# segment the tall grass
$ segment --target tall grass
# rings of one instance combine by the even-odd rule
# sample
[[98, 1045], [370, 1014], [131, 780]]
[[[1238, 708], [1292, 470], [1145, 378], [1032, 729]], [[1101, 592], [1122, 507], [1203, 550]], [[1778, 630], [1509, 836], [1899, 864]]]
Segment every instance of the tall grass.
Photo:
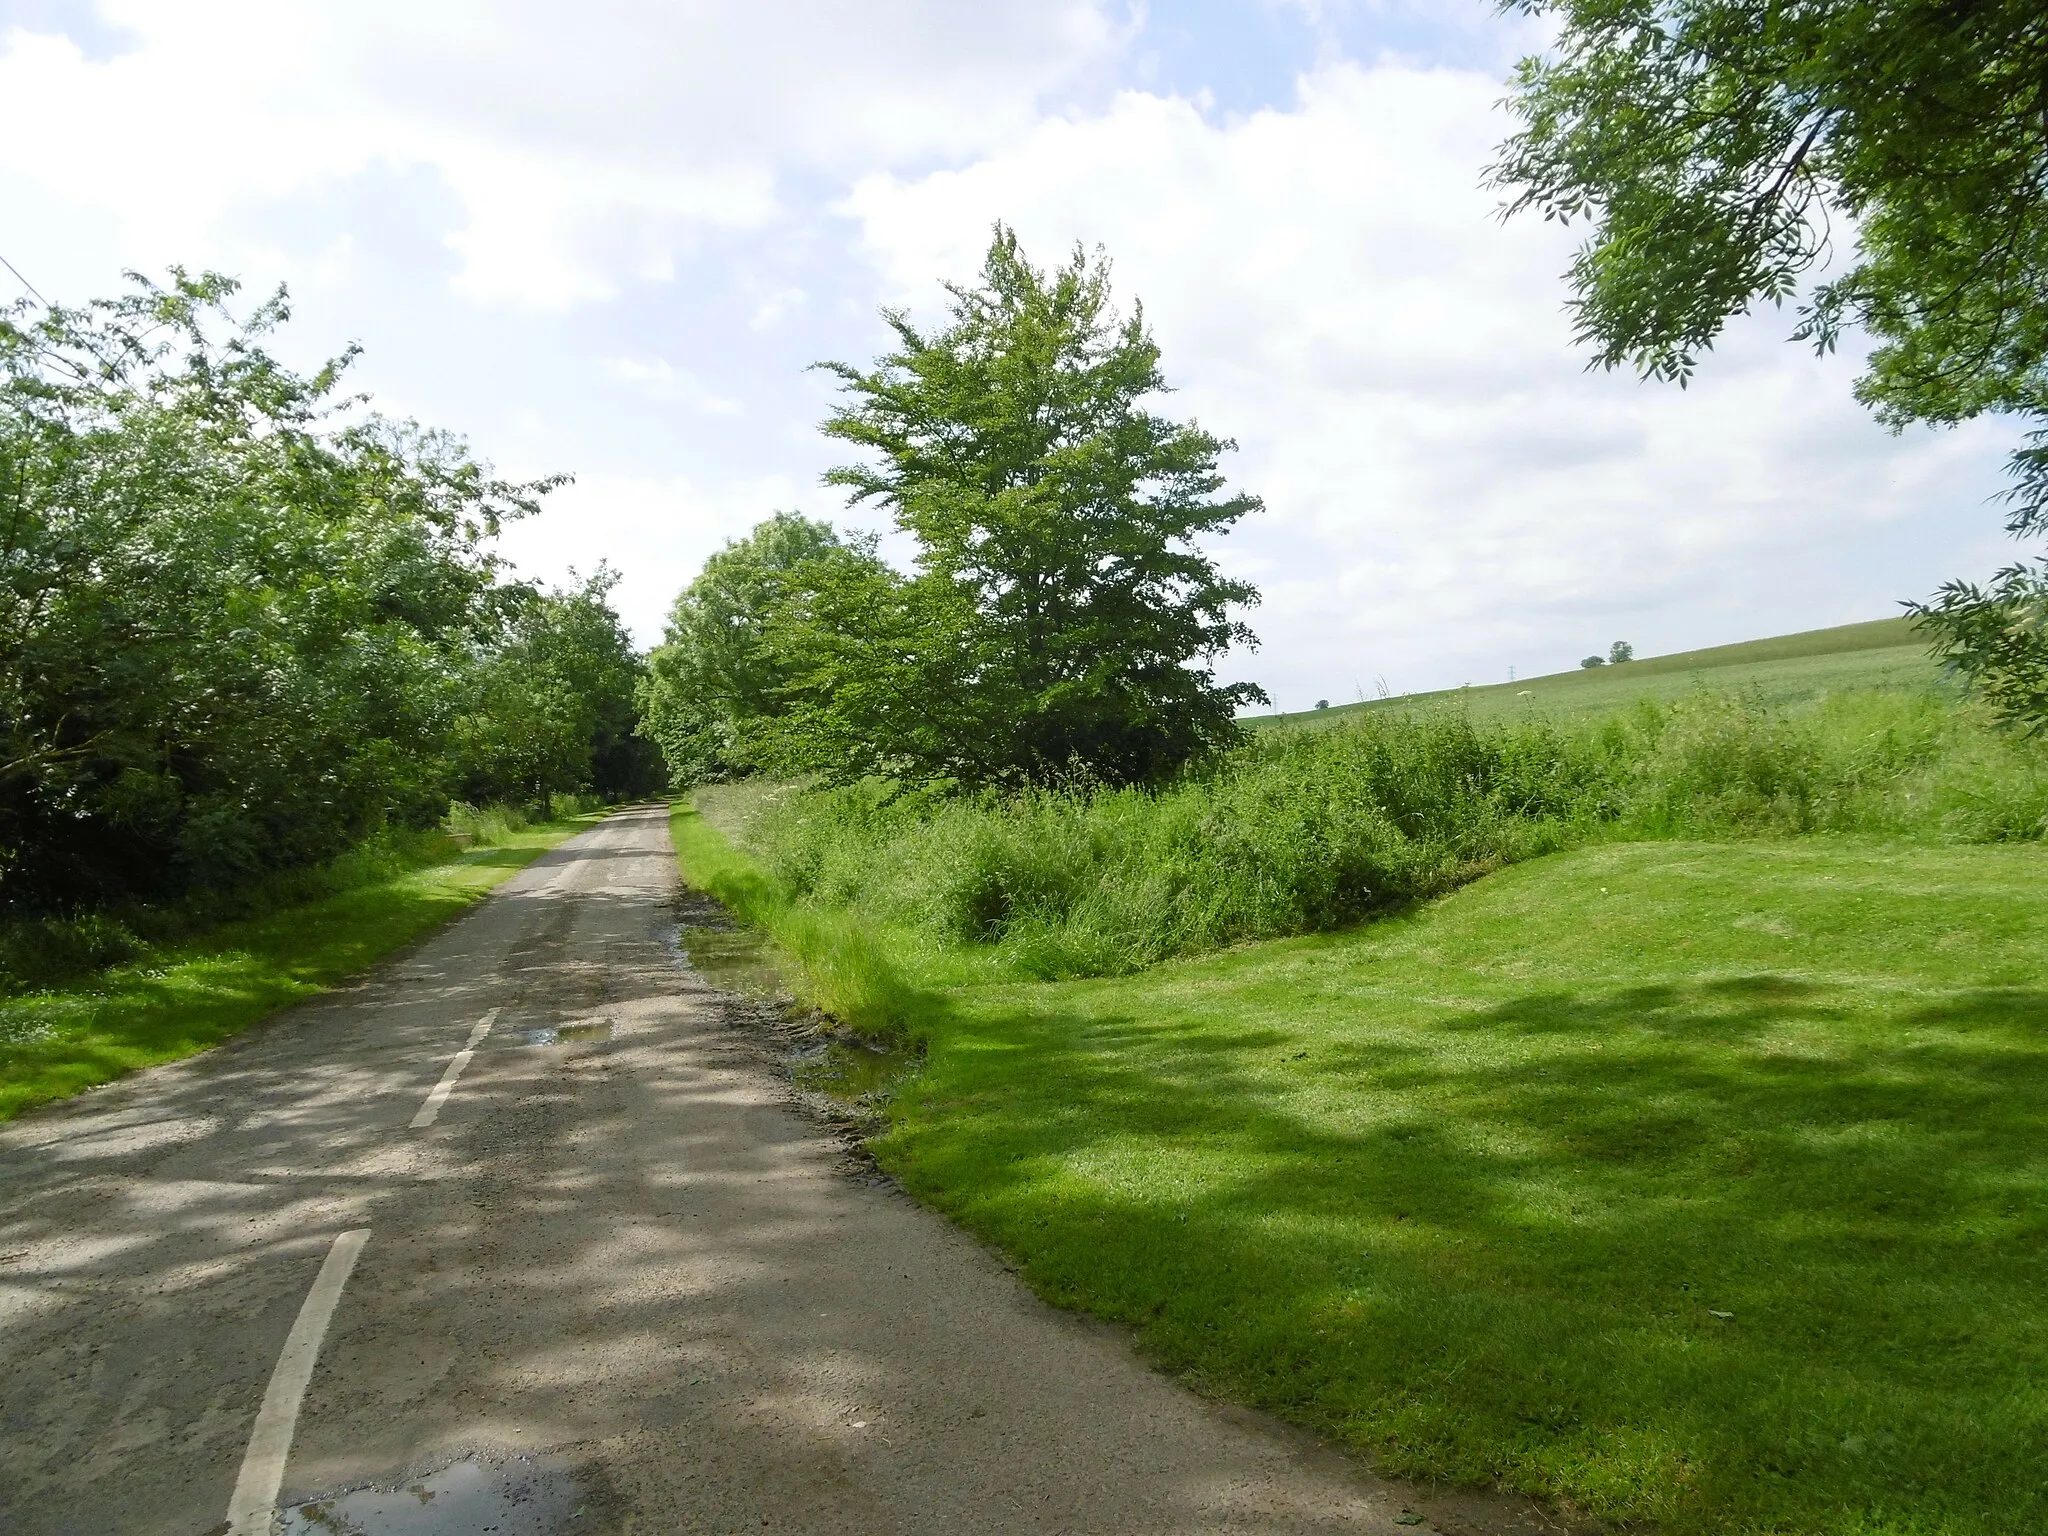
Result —
[[789, 890], [688, 806], [677, 805], [671, 814], [671, 835], [682, 871], [691, 884], [715, 897], [744, 922], [765, 932], [794, 965], [793, 983], [803, 1001], [827, 1013], [856, 1034], [876, 1044], [913, 1045], [924, 1002], [888, 956], [875, 933], [852, 915], [792, 901]]
[[946, 796], [874, 782], [838, 789], [795, 789], [767, 801], [748, 826], [747, 841], [797, 910], [857, 913], [863, 920], [920, 934], [933, 945], [989, 946], [1020, 974], [1043, 978], [1124, 972], [1176, 955], [1347, 924], [1378, 910], [1442, 892], [1492, 869], [1599, 837], [1744, 837], [1836, 832], [1954, 841], [2033, 839], [2048, 833], [2048, 750], [2001, 733], [1969, 708], [1938, 694], [1849, 694], [1794, 713], [1746, 696], [1705, 691], [1673, 704], [1649, 703], [1601, 722], [1478, 724], [1458, 713], [1368, 714], [1335, 729], [1267, 734], [1166, 788]]
[[478, 806], [460, 800], [451, 804], [441, 828], [461, 845], [477, 847], [500, 846], [538, 823], [562, 821], [602, 809], [604, 802], [596, 795], [551, 793], [546, 809], [505, 804]]

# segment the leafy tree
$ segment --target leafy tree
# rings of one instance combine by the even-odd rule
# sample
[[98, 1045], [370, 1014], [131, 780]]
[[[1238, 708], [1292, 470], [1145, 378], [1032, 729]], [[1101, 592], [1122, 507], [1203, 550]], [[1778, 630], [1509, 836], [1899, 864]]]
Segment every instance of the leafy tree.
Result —
[[[651, 654], [639, 697], [644, 732], [660, 746], [672, 782], [679, 786], [725, 777], [757, 767], [757, 739], [768, 722], [787, 712], [781, 689], [790, 681], [790, 663], [771, 653], [766, 640], [771, 619], [790, 591], [794, 572], [847, 549], [830, 525], [779, 512], [710, 557], [702, 573], [674, 600], [662, 644]], [[870, 548], [860, 552], [879, 569]]]
[[1511, 207], [1595, 225], [1570, 271], [1579, 333], [1605, 367], [1627, 362], [1654, 376], [1684, 380], [1728, 319], [1763, 299], [1782, 303], [1829, 253], [1832, 214], [1853, 228], [1856, 258], [1808, 304], [1798, 334], [1830, 347], [1851, 322], [1879, 340], [1859, 392], [1888, 422], [1953, 421], [1991, 409], [2040, 413], [2048, 378], [2048, 11], [2027, 0], [1506, 0], [1506, 8], [1556, 16], [1559, 29], [1552, 56], [1523, 60], [1510, 104], [1524, 126], [1505, 146], [1493, 175], [1517, 194]]
[[764, 642], [784, 674], [778, 711], [754, 723], [753, 752], [764, 766], [787, 772], [811, 772], [842, 781], [873, 775], [983, 783], [1014, 776], [986, 767], [1004, 747], [976, 735], [991, 730], [990, 702], [983, 689], [1004, 658], [991, 654], [990, 635], [967, 585], [926, 575], [908, 579], [875, 557], [872, 542], [866, 541], [818, 557], [795, 569], [765, 627]]
[[1607, 659], [1610, 664], [1618, 665], [1633, 661], [1633, 646], [1627, 641], [1617, 641], [1612, 643]]
[[594, 792], [609, 800], [653, 793], [663, 782], [654, 745], [636, 734], [635, 694], [646, 671], [608, 598], [620, 577], [603, 566], [582, 584], [548, 593], [523, 585], [501, 588], [496, 598], [504, 626], [478, 657], [470, 678], [469, 706], [455, 721], [453, 771], [459, 794], [473, 802], [525, 799], [544, 807], [555, 792]]
[[840, 559], [782, 619], [775, 649], [795, 670], [781, 691], [816, 750], [791, 727], [779, 733], [784, 760], [836, 775], [882, 768], [908, 776], [982, 784], [1086, 774], [1112, 782], [1149, 781], [1234, 737], [1236, 707], [1265, 697], [1253, 684], [1216, 685], [1208, 663], [1234, 643], [1256, 643], [1230, 609], [1257, 601], [1251, 585], [1224, 577], [1195, 541], [1222, 532], [1262, 504], [1252, 495], [1223, 496], [1217, 458], [1233, 444], [1144, 408], [1165, 387], [1141, 308], [1122, 318], [1112, 308], [1106, 261], [1079, 252], [1050, 274], [1031, 267], [1010, 230], [998, 224], [977, 286], [950, 285], [950, 323], [929, 335], [900, 312], [884, 311], [898, 345], [872, 369], [827, 363], [847, 392], [823, 430], [874, 457], [830, 472], [827, 480], [886, 507], [917, 544], [915, 574], [905, 582]]
[[1590, 670], [1599, 668], [1608, 664], [1607, 659], [1596, 654], [1583, 658], [1579, 664], [1582, 669]]
[[1932, 631], [1936, 657], [1968, 674], [1974, 687], [2002, 717], [2031, 734], [2048, 733], [2048, 561], [2034, 566], [2013, 566], [1999, 573], [1987, 591], [1964, 581], [1945, 584], [1932, 603], [1916, 609], [1924, 626]]
[[547, 486], [500, 482], [450, 437], [336, 408], [347, 356], [306, 377], [286, 369], [263, 349], [263, 335], [288, 317], [281, 293], [239, 323], [229, 311], [231, 280], [175, 272], [172, 281], [76, 309], [15, 306], [0, 316], [0, 899], [56, 906], [234, 882], [264, 868], [325, 857], [387, 822], [431, 822], [446, 804], [442, 746], [462, 695], [462, 676], [485, 630], [498, 565], [486, 546], [503, 519], [530, 510]]
[[[1504, 0], [1504, 8], [1557, 18], [1553, 52], [1521, 63], [1510, 105], [1522, 121], [1493, 170], [1517, 208], [1593, 225], [1570, 270], [1577, 333], [1599, 363], [1684, 382], [1729, 318], [1764, 300], [1782, 304], [1829, 258], [1836, 226], [1853, 238], [1854, 256], [1810, 295], [1794, 334], [1829, 349], [1853, 325], [1877, 342], [1856, 393], [1889, 425], [1957, 422], [1989, 411], [2048, 417], [2048, 8], [2033, 0]], [[1985, 590], [1956, 582], [1918, 612], [1949, 658], [1984, 681], [2048, 643], [2039, 625], [2048, 599], [2048, 564], [2016, 564]], [[2013, 461], [2012, 532], [2048, 530], [2048, 430], [2037, 426]], [[2048, 722], [2028, 693], [1997, 686], [1989, 690], [2014, 717]]]

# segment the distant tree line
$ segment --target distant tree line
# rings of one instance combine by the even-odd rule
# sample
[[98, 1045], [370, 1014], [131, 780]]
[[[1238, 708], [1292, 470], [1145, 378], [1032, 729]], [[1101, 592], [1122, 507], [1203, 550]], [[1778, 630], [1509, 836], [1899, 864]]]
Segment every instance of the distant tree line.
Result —
[[506, 483], [448, 435], [380, 417], [340, 390], [348, 354], [306, 376], [265, 350], [265, 336], [288, 317], [282, 293], [238, 321], [230, 279], [182, 273], [76, 310], [20, 303], [0, 315], [0, 907], [59, 909], [230, 886], [270, 870], [321, 860], [386, 827], [426, 827], [444, 816], [452, 798], [533, 801], [567, 789], [626, 796], [659, 785], [652, 748], [633, 735], [641, 664], [609, 603], [610, 572], [556, 592], [511, 579], [489, 545], [504, 521], [531, 512], [554, 482]]
[[1122, 316], [1112, 307], [1106, 261], [1079, 251], [1055, 271], [1033, 268], [1010, 231], [998, 225], [977, 285], [951, 286], [949, 323], [928, 333], [897, 312], [884, 312], [897, 344], [872, 370], [827, 363], [846, 393], [823, 430], [869, 454], [826, 478], [887, 509], [915, 552], [908, 574], [882, 560], [876, 542], [785, 512], [717, 554], [676, 602], [641, 693], [644, 716], [677, 784], [754, 772], [986, 788], [1052, 782], [1151, 783], [1238, 740], [1237, 709], [1266, 697], [1254, 684], [1216, 682], [1212, 664], [1229, 646], [1255, 642], [1234, 611], [1258, 601], [1251, 585], [1226, 576], [1199, 544], [1261, 506], [1253, 495], [1226, 494], [1217, 461], [1233, 444], [1145, 407], [1165, 387], [1141, 308]]

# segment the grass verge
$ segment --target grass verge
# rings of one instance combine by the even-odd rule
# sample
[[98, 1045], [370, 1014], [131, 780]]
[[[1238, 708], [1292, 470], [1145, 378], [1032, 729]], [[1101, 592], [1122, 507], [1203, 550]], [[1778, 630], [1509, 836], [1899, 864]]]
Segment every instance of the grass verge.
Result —
[[875, 1152], [912, 1191], [1012, 1252], [1043, 1296], [1133, 1325], [1146, 1352], [1218, 1393], [1285, 1414], [1368, 1450], [1389, 1472], [1514, 1487], [1671, 1532], [2001, 1535], [2048, 1530], [2048, 1320], [2039, 1305], [2048, 1217], [2048, 856], [2035, 848], [1901, 849], [1816, 840], [1774, 845], [1637, 844], [1586, 849], [1507, 870], [1412, 914], [1345, 934], [1281, 941], [1116, 979], [960, 990]]
[[883, 932], [869, 939], [923, 994], [924, 1068], [895, 1091], [875, 1154], [912, 1192], [1011, 1253], [1041, 1296], [1131, 1325], [1147, 1354], [1211, 1392], [1275, 1411], [1366, 1450], [1391, 1473], [1512, 1487], [1670, 1533], [2003, 1536], [2048, 1529], [2048, 1318], [2040, 1307], [2048, 1210], [2048, 851], [2035, 846], [1943, 847], [1821, 836], [1781, 842], [1607, 844], [1538, 859], [1366, 928], [1251, 945], [1111, 979], [1024, 982]]
[[926, 1001], [887, 953], [883, 939], [850, 914], [815, 909], [792, 902], [785, 888], [692, 804], [680, 800], [671, 807], [671, 837], [684, 878], [725, 905], [740, 920], [764, 932], [788, 964], [793, 989], [802, 1002], [818, 1008], [868, 1042], [902, 1049], [916, 1045]]
[[138, 965], [118, 966], [76, 983], [0, 1000], [0, 1120], [137, 1070], [205, 1050], [287, 1005], [317, 994], [447, 921], [547, 849], [598, 819], [588, 817], [506, 831], [495, 845], [196, 935]]

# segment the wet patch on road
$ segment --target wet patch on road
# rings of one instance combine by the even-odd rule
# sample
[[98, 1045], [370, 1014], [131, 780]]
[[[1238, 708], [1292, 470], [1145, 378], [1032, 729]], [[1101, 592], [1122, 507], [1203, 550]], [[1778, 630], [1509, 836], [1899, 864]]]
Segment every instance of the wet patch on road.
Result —
[[548, 1046], [606, 1041], [612, 1038], [616, 1029], [616, 1021], [609, 1018], [564, 1025], [539, 1027], [525, 1031], [524, 1044], [531, 1046]]
[[915, 1052], [877, 1050], [843, 1032], [829, 1016], [800, 1004], [788, 991], [759, 931], [739, 923], [721, 903], [704, 892], [685, 887], [671, 903], [668, 943], [677, 967], [698, 975], [722, 996], [724, 1019], [779, 1081], [790, 1106], [829, 1132], [844, 1150], [841, 1171], [866, 1184], [893, 1187], [895, 1182], [879, 1170], [866, 1146], [867, 1138], [882, 1129], [887, 1098], [919, 1061]]
[[758, 931], [738, 924], [720, 903], [699, 892], [685, 891], [674, 904], [675, 927], [669, 939], [671, 951], [680, 968], [700, 974], [713, 988], [784, 1009], [794, 1005], [776, 969], [766, 954], [764, 937]]
[[488, 1531], [496, 1536], [574, 1536], [597, 1528], [591, 1500], [572, 1469], [562, 1463], [534, 1457], [510, 1457], [500, 1461], [472, 1455], [417, 1477], [325, 1495], [282, 1509], [278, 1529], [286, 1536], [470, 1536]]

